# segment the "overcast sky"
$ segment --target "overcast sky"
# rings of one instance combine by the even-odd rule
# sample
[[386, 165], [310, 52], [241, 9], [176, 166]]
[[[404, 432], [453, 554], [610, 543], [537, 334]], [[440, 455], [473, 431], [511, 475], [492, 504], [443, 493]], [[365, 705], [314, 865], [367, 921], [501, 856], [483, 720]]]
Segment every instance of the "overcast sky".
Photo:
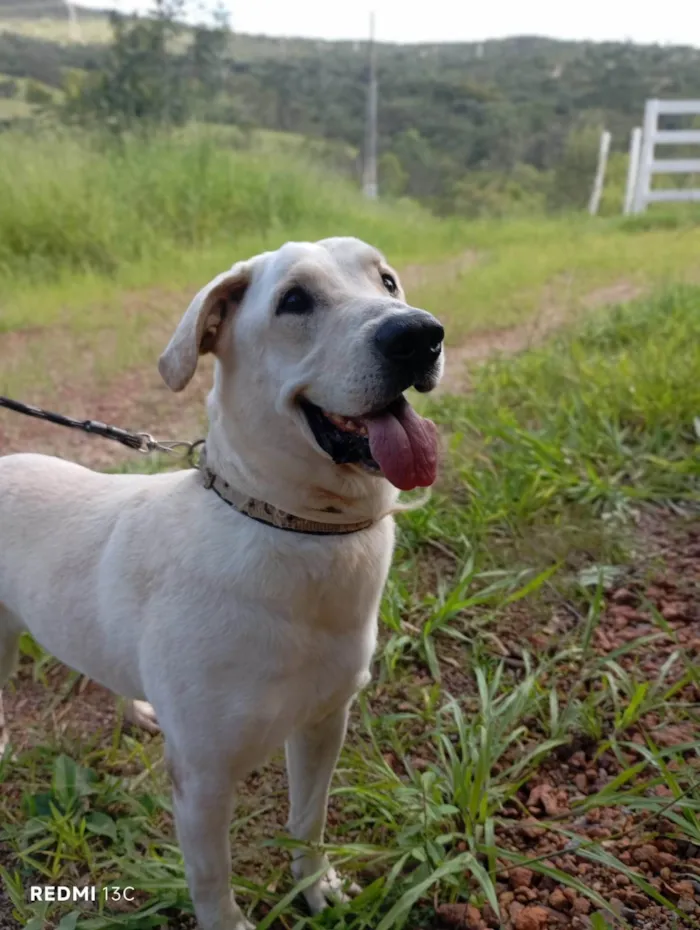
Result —
[[[376, 34], [380, 41], [413, 42], [470, 41], [514, 35], [542, 35], [566, 39], [629, 40], [645, 43], [656, 42], [700, 45], [700, 3], [696, 0], [668, 0], [658, 5], [647, 0], [586, 0], [582, 3], [566, 0], [406, 0], [320, 0], [227, 0], [233, 28], [239, 32], [280, 36], [298, 36], [331, 39], [362, 39], [367, 35], [370, 9], [376, 12]], [[110, 6], [125, 11], [148, 9], [151, 3], [146, 0], [77, 0], [80, 5], [103, 7]]]

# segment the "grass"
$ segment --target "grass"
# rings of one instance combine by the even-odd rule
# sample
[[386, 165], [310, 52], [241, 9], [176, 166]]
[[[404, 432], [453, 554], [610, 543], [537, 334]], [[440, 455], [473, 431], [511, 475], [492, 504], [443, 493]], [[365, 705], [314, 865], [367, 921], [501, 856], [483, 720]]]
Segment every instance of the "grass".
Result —
[[[76, 40], [75, 31], [72, 27], [67, 17], [58, 19], [51, 16], [38, 18], [14, 18], [0, 19], [0, 31], [63, 44], [71, 44]], [[108, 19], [104, 16], [87, 15], [80, 12], [80, 41], [91, 44], [103, 44], [108, 42], [111, 36], [111, 31]]]
[[[373, 685], [360, 699], [335, 785], [331, 857], [348, 871], [360, 873], [366, 889], [354, 903], [312, 920], [298, 906], [280, 861], [265, 807], [278, 808], [283, 785], [273, 779], [244, 803], [234, 828], [241, 843], [257, 847], [265, 864], [253, 873], [236, 857], [234, 885], [261, 927], [394, 930], [435, 926], [435, 907], [469, 901], [507, 916], [508, 877], [517, 865], [587, 901], [593, 927], [604, 928], [619, 920], [600, 875], [619, 875], [670, 919], [687, 920], [676, 894], [630, 859], [626, 844], [663, 841], [700, 844], [697, 705], [687, 696], [698, 683], [695, 653], [678, 639], [650, 673], [643, 666], [675, 632], [653, 606], [649, 630], [610, 650], [599, 649], [598, 633], [609, 628], [609, 594], [649, 568], [640, 564], [639, 516], [650, 506], [663, 506], [679, 520], [697, 520], [700, 504], [700, 289], [684, 284], [625, 306], [594, 313], [538, 350], [478, 369], [471, 394], [425, 402], [444, 432], [449, 450], [440, 488], [425, 508], [400, 517], [398, 552], [381, 611], [382, 627]], [[29, 928], [143, 928], [160, 926], [189, 905], [179, 853], [173, 840], [168, 793], [158, 740], [141, 741], [118, 730], [113, 737], [80, 740], [55, 734], [0, 767], [4, 843], [13, 860], [1, 873], [20, 920]], [[532, 790], [583, 745], [595, 768], [607, 764], [611, 777], [570, 801], [565, 817], [549, 810], [536, 821], [549, 846], [514, 842], [513, 836]], [[138, 900], [125, 910], [28, 904], [25, 889], [32, 881], [134, 885]], [[27, 641], [24, 673], [51, 682], [54, 664]], [[687, 728], [689, 740], [663, 744], [655, 734], [671, 726]], [[611, 828], [600, 837], [579, 826], [611, 815]], [[536, 647], [557, 613], [574, 619]], [[623, 242], [627, 232], [616, 228], [600, 236]]]
[[469, 229], [466, 240], [483, 258], [473, 271], [442, 282], [430, 282], [425, 294], [418, 293], [415, 299], [429, 301], [448, 321], [449, 340], [459, 346], [473, 330], [507, 328], [539, 315], [573, 318], [585, 306], [587, 297], [598, 288], [619, 284], [629, 288], [647, 289], [687, 281], [697, 281], [698, 266], [696, 257], [700, 246], [700, 228], [695, 222], [669, 227], [660, 216], [646, 218], [647, 226], [641, 229], [620, 218], [594, 221], [572, 216], [559, 219], [477, 223]]
[[[25, 331], [31, 335], [32, 351], [15, 357], [2, 375], [2, 390], [15, 394], [33, 383], [55, 389], [48, 357], [59, 333], [68, 334], [83, 346], [82, 361], [76, 360], [76, 378], [87, 363], [109, 378], [127, 369], [151, 364], [160, 350], [165, 322], [172, 326], [194, 292], [208, 279], [237, 259], [292, 239], [315, 239], [340, 232], [359, 236], [378, 245], [401, 271], [420, 264], [427, 273], [408, 276], [410, 301], [434, 311], [445, 322], [449, 344], [460, 345], [473, 332], [503, 328], [538, 319], [564, 321], [605, 297], [605, 288], [620, 287], [629, 294], [696, 279], [700, 229], [689, 216], [679, 223], [659, 213], [634, 223], [617, 219], [595, 221], [574, 217], [476, 223], [438, 221], [413, 203], [366, 203], [350, 183], [304, 162], [297, 136], [291, 150], [284, 153], [280, 136], [226, 141], [207, 127], [192, 126], [172, 136], [148, 141], [133, 139], [118, 147], [92, 137], [5, 132], [0, 139], [0, 159], [7, 170], [0, 176], [0, 332]], [[469, 253], [473, 260], [460, 264], [456, 259]]]
[[[433, 220], [421, 209], [407, 206], [403, 213], [363, 202], [351, 185], [278, 151], [269, 154], [263, 144], [253, 153], [223, 148], [209, 132], [194, 133], [146, 141], [133, 138], [119, 146], [87, 136], [72, 138], [59, 134], [40, 143], [29, 134], [7, 133], [0, 142], [0, 156], [9, 167], [0, 190], [0, 269], [5, 287], [11, 291], [14, 284], [53, 282], [63, 273], [74, 276], [84, 273], [110, 278], [127, 268], [149, 264], [159, 270], [176, 255], [185, 257], [189, 251], [227, 250], [230, 256], [280, 241], [280, 236], [322, 237], [341, 225], [369, 237], [379, 237], [387, 250], [397, 250], [408, 258], [422, 256], [429, 260], [449, 246], [452, 227]], [[425, 227], [419, 246], [411, 241]]]

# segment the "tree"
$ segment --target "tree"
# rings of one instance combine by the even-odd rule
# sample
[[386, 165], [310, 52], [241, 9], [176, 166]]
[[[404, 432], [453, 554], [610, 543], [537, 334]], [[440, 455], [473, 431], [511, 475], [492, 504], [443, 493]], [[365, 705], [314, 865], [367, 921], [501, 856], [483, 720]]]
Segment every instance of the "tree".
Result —
[[551, 205], [556, 209], [570, 208], [583, 209], [588, 201], [596, 169], [600, 140], [601, 128], [596, 126], [583, 126], [585, 127], [572, 129], [567, 136], [561, 158], [555, 169], [551, 197]]
[[36, 106], [44, 106], [52, 103], [53, 97], [50, 91], [49, 91], [36, 80], [28, 79], [25, 89], [25, 98], [26, 102]]
[[404, 169], [398, 157], [392, 152], [386, 152], [381, 155], [378, 165], [379, 183], [380, 194], [392, 197], [398, 197], [404, 194], [408, 180], [408, 174]]
[[156, 0], [154, 8], [147, 17], [111, 15], [112, 40], [107, 57], [100, 69], [66, 90], [65, 116], [70, 120], [101, 125], [119, 134], [128, 131], [149, 131], [160, 126], [183, 124], [190, 114], [195, 97], [205, 91], [210, 93], [214, 86], [218, 65], [227, 41], [222, 29], [198, 28], [188, 54], [184, 55], [173, 47], [185, 32], [180, 20], [184, 0]]

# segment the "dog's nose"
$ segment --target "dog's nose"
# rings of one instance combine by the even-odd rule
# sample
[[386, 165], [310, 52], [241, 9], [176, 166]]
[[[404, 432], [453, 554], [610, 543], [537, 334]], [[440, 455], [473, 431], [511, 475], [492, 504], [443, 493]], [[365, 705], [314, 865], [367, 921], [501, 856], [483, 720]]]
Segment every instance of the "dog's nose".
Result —
[[395, 314], [380, 324], [374, 336], [375, 344], [380, 353], [388, 360], [398, 365], [407, 366], [415, 370], [423, 369], [434, 363], [440, 355], [444, 332], [442, 325], [429, 313], [422, 311]]

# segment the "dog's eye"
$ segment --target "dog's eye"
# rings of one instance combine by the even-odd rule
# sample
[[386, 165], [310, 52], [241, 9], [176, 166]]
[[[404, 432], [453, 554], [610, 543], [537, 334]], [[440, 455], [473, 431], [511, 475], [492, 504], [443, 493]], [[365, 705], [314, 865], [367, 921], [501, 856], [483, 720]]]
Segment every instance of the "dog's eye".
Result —
[[396, 294], [398, 289], [397, 284], [394, 278], [390, 274], [382, 274], [382, 281], [387, 291], [392, 295]]
[[310, 313], [313, 309], [313, 298], [311, 294], [302, 287], [295, 286], [285, 293], [278, 304], [276, 312], [278, 315], [283, 314], [292, 314], [301, 315]]

